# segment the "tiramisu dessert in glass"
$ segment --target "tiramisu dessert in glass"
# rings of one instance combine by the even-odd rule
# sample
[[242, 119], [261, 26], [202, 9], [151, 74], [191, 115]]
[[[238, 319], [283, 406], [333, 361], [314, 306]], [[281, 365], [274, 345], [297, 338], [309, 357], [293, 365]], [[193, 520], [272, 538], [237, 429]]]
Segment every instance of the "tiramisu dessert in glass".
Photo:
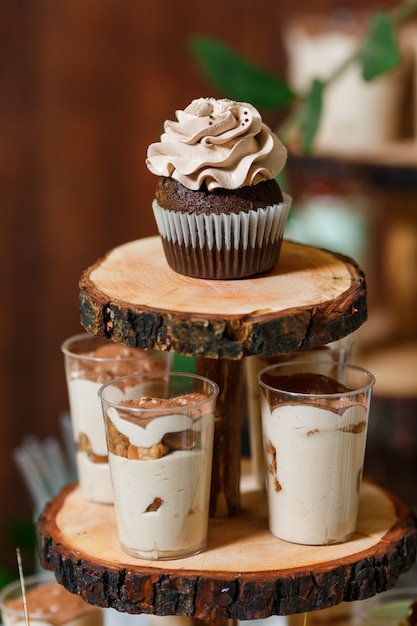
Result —
[[22, 594], [22, 585], [20, 580], [16, 580], [3, 588], [0, 594], [0, 607], [3, 626], [27, 626], [27, 619], [37, 626], [103, 626], [103, 612], [100, 608], [90, 605], [79, 596], [68, 592], [64, 587], [57, 583], [52, 573], [43, 572], [29, 576], [24, 579], [24, 585], [25, 595]]
[[103, 386], [100, 393], [106, 427], [118, 533], [121, 548], [130, 555], [146, 559], [170, 559], [188, 556], [199, 552], [206, 546], [213, 446], [215, 406], [218, 388], [214, 382], [195, 374], [163, 373], [148, 373], [117, 379]]
[[265, 489], [265, 472], [262, 433], [262, 424], [260, 398], [260, 390], [257, 379], [258, 373], [267, 366], [288, 361], [300, 361], [312, 359], [322, 361], [328, 365], [327, 374], [331, 375], [332, 370], [341, 364], [350, 362], [353, 344], [353, 339], [349, 336], [340, 340], [329, 343], [313, 349], [305, 350], [296, 350], [287, 354], [273, 356], [255, 355], [246, 357], [244, 363], [245, 371], [246, 396], [250, 446], [250, 455], [253, 474], [259, 488]]
[[107, 455], [107, 446], [100, 399], [97, 392], [103, 384], [117, 377], [148, 371], [165, 371], [171, 368], [172, 353], [131, 348], [104, 338], [84, 333], [71, 337], [64, 342], [61, 349], [64, 355], [66, 376], [72, 427], [76, 450], [76, 461], [79, 484], [82, 496], [89, 501], [103, 503], [113, 503], [113, 493]]
[[340, 365], [329, 375], [328, 364], [318, 361], [298, 361], [270, 366], [257, 374], [261, 390], [261, 404], [270, 530], [277, 538], [300, 544], [323, 545], [345, 541], [355, 532], [364, 460], [369, 410], [374, 377], [370, 372], [353, 365]]

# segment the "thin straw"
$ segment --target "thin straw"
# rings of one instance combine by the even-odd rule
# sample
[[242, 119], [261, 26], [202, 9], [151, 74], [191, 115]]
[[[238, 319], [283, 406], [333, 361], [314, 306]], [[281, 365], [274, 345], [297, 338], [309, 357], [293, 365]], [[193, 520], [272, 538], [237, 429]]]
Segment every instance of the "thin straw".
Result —
[[75, 450], [73, 430], [72, 427], [70, 413], [67, 411], [61, 414], [60, 419], [61, 429], [66, 453], [69, 463], [69, 473], [68, 480], [75, 480], [77, 476]]
[[49, 466], [48, 459], [43, 445], [39, 443], [34, 436], [27, 436], [23, 444], [23, 447], [32, 459], [37, 468], [41, 476], [41, 478], [49, 494], [55, 494], [57, 490], [55, 482], [55, 470]]
[[26, 450], [20, 448], [13, 451], [13, 456], [15, 461], [19, 467], [31, 494], [33, 500], [36, 507], [40, 509], [50, 497], [50, 492], [46, 489], [41, 476], [36, 465]]
[[17, 561], [18, 565], [19, 576], [21, 588], [23, 603], [25, 618], [25, 622], [27, 626], [29, 626], [30, 622], [27, 604], [26, 592], [23, 573], [20, 549], [16, 548]]
[[75, 447], [72, 438], [70, 419], [63, 418], [61, 424], [66, 446], [69, 454], [67, 458], [58, 441], [54, 438], [50, 437], [43, 441], [39, 441], [34, 435], [25, 436], [21, 445], [13, 451], [13, 456], [22, 474], [36, 508], [36, 515], [40, 512], [46, 503], [61, 490], [64, 485], [76, 479], [77, 475], [75, 461]]
[[53, 486], [53, 492], [57, 492], [67, 483], [67, 473], [65, 465], [65, 461], [59, 444], [57, 440], [50, 437], [43, 442], [42, 449], [48, 464], [51, 482]]

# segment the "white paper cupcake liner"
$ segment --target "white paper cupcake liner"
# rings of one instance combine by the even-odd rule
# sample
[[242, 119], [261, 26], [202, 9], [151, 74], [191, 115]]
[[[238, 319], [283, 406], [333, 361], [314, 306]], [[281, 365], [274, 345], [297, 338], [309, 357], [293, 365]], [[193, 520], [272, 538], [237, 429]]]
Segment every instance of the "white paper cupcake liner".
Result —
[[245, 212], [218, 215], [214, 214], [193, 214], [163, 209], [154, 199], [152, 207], [159, 233], [163, 239], [167, 239], [175, 244], [202, 248], [206, 246], [211, 250], [215, 246], [218, 250], [236, 248], [234, 249], [259, 246], [263, 243], [270, 243], [282, 238], [292, 200], [287, 194], [283, 194], [284, 198], [283, 203]]
[[239, 278], [267, 271], [277, 262], [281, 243], [292, 200], [287, 194], [283, 194], [284, 199], [282, 203], [246, 212], [223, 214], [195, 214], [164, 209], [154, 199], [153, 210], [158, 230], [163, 242], [165, 252], [169, 265], [178, 272], [191, 276], [205, 278]]

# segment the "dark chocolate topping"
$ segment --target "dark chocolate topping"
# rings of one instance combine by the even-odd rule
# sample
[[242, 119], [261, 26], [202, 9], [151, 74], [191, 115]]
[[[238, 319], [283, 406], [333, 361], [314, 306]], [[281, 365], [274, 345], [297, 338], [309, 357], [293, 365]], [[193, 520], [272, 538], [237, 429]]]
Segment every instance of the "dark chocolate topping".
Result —
[[[298, 404], [309, 405], [329, 410], [342, 415], [346, 409], [354, 405], [359, 405], [366, 406], [366, 393], [361, 393], [354, 396], [349, 395], [349, 391], [354, 391], [332, 378], [324, 375], [311, 373], [296, 373], [289, 375], [274, 376], [266, 372], [260, 377], [263, 383], [277, 390], [276, 392], [271, 391], [270, 401], [272, 409], [284, 404]], [[297, 399], [290, 396], [284, 396], [285, 392], [303, 394], [303, 397]], [[348, 394], [341, 397], [334, 397], [334, 394], [344, 394]]]
[[295, 393], [312, 394], [335, 394], [350, 391], [347, 387], [336, 380], [330, 377], [321, 374], [309, 373], [296, 373], [289, 375], [284, 375], [274, 376], [266, 372], [261, 377], [262, 381], [269, 386], [276, 389]]

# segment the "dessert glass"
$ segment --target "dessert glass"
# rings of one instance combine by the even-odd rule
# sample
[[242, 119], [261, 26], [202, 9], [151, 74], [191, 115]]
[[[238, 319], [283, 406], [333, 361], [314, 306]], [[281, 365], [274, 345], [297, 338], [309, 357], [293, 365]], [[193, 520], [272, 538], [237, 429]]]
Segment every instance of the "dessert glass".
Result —
[[368, 420], [372, 387], [375, 381], [374, 376], [365, 369], [352, 365], [338, 365], [329, 376], [327, 364], [317, 361], [299, 361], [274, 365], [264, 369], [258, 375], [261, 392], [261, 404], [270, 530], [276, 537], [291, 542], [310, 545], [323, 545], [346, 541], [355, 532], [365, 451]]
[[76, 451], [76, 461], [79, 484], [82, 496], [89, 501], [109, 504], [113, 502], [113, 495], [110, 472], [107, 455], [107, 446], [100, 399], [97, 392], [103, 384], [118, 377], [146, 371], [165, 371], [171, 368], [172, 353], [132, 348], [114, 342], [104, 337], [93, 336], [86, 333], [70, 337], [62, 344], [61, 349], [64, 355], [64, 359], [72, 428]]
[[306, 350], [296, 350], [284, 355], [269, 356], [257, 355], [246, 357], [244, 362], [246, 390], [246, 397], [252, 472], [257, 484], [260, 489], [265, 489], [265, 472], [262, 433], [262, 426], [260, 396], [260, 390], [257, 379], [258, 373], [269, 365], [291, 361], [300, 361], [313, 359], [327, 363], [329, 374], [336, 365], [350, 362], [353, 344], [352, 334], [342, 339], [321, 346], [317, 348]]
[[106, 428], [118, 534], [121, 548], [128, 554], [145, 559], [170, 559], [188, 556], [199, 552], [206, 546], [208, 523], [214, 429], [215, 405], [219, 387], [213, 382], [197, 375], [167, 372], [163, 373], [146, 373], [117, 379], [103, 386], [99, 391]]
[[[414, 603], [417, 603], [417, 587], [404, 587], [393, 589], [380, 593], [365, 601], [363, 615], [362, 614], [364, 626], [408, 626], [415, 621], [408, 622], [407, 615]], [[414, 607], [414, 620], [415, 620], [415, 609]]]
[[[103, 626], [103, 612], [100, 608], [90, 605], [79, 596], [71, 593], [57, 583], [52, 573], [42, 572], [25, 578], [24, 583], [27, 611], [30, 622], [40, 626]], [[0, 607], [3, 626], [26, 626], [26, 613], [23, 600], [20, 580], [16, 580], [4, 587], [0, 594]]]

